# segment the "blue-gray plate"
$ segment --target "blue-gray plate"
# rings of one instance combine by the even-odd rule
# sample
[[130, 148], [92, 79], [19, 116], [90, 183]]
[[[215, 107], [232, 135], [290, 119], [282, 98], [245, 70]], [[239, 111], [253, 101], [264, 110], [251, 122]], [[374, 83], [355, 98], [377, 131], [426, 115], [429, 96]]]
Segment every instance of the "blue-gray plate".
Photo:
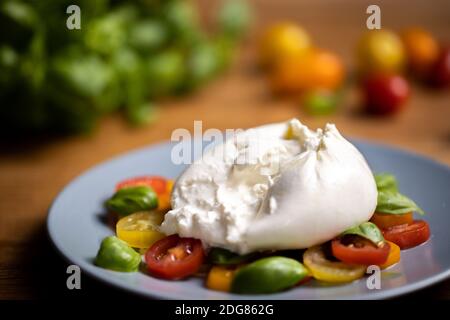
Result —
[[196, 278], [180, 281], [167, 281], [154, 278], [142, 271], [131, 273], [123, 273], [106, 270], [95, 266], [92, 262], [103, 238], [114, 233], [103, 220], [105, 215], [103, 203], [114, 191], [115, 184], [123, 179], [135, 176], [153, 174], [176, 178], [185, 167], [181, 165], [174, 165], [171, 161], [171, 143], [165, 143], [138, 150], [118, 157], [94, 167], [71, 182], [58, 196], [51, 207], [47, 222], [50, 237], [56, 248], [66, 259], [80, 267], [82, 271], [97, 279], [128, 291], [152, 298], [181, 299], [383, 299], [408, 293], [429, 286], [450, 276], [450, 168], [427, 158], [393, 148], [361, 141], [353, 141], [366, 158], [374, 172], [391, 172], [398, 178], [400, 191], [416, 201], [427, 213], [423, 218], [430, 224], [431, 238], [425, 244], [401, 252], [401, 262], [381, 272], [381, 288], [377, 289], [367, 285], [367, 277], [345, 285], [324, 285], [316, 281], [279, 293], [263, 295], [238, 295], [209, 290], [204, 285], [204, 279]]

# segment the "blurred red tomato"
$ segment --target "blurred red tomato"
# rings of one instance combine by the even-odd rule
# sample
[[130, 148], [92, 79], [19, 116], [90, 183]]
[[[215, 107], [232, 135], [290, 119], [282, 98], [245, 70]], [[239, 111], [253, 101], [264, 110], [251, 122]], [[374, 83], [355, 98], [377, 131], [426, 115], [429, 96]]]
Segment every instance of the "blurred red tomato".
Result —
[[408, 82], [400, 75], [386, 74], [376, 74], [366, 78], [363, 83], [363, 89], [366, 101], [365, 101], [367, 110], [371, 113], [385, 115], [397, 112], [403, 107], [409, 96], [410, 90]]
[[437, 60], [431, 69], [430, 80], [432, 84], [438, 87], [447, 87], [450, 83], [450, 46], [442, 49]]

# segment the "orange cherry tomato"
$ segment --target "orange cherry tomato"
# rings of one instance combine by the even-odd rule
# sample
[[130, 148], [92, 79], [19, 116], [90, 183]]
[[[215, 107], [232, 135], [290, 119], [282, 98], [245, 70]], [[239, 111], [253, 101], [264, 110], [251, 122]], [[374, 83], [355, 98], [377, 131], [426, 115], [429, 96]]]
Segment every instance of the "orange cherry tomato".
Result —
[[430, 235], [430, 231], [428, 223], [422, 220], [414, 220], [411, 224], [399, 225], [391, 227], [386, 229], [382, 229], [382, 232], [385, 239], [394, 243], [398, 245], [402, 249], [406, 249], [411, 248], [423, 243], [429, 239]]
[[399, 246], [392, 242], [388, 241], [387, 242], [389, 245], [390, 249], [388, 257], [386, 261], [382, 264], [380, 266], [381, 269], [385, 269], [399, 262], [400, 260], [401, 253], [399, 252], [401, 251]]
[[422, 76], [426, 75], [433, 64], [437, 60], [439, 53], [439, 45], [433, 36], [427, 31], [418, 27], [414, 27], [404, 30], [401, 35], [401, 38], [405, 47], [409, 66], [413, 72], [414, 72], [418, 75]]
[[284, 93], [300, 93], [307, 90], [318, 89], [324, 89], [335, 90], [342, 84], [345, 74], [343, 64], [338, 56], [331, 52], [321, 49], [314, 49], [307, 53], [305, 57], [299, 58], [293, 57], [289, 57], [280, 61], [274, 68], [271, 74], [271, 83], [274, 91]]
[[206, 286], [211, 289], [214, 290], [228, 292], [230, 291], [231, 283], [233, 279], [236, 269], [234, 268], [222, 266], [213, 266], [210, 270], [207, 277], [206, 282]]
[[413, 216], [412, 212], [404, 214], [386, 214], [375, 212], [370, 221], [377, 225], [380, 229], [384, 229], [395, 226], [405, 224], [409, 224], [413, 222]]

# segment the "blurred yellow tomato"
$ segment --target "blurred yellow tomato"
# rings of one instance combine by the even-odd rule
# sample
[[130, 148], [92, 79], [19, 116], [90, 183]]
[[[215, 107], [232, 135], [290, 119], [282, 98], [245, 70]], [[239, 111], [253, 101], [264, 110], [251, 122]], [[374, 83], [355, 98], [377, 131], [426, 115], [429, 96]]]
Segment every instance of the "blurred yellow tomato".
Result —
[[310, 37], [304, 29], [294, 23], [288, 22], [281, 22], [269, 27], [262, 37], [260, 47], [260, 59], [263, 66], [272, 66], [278, 61], [287, 57], [294, 56], [299, 57], [305, 54], [311, 47], [311, 42]]
[[417, 27], [413, 27], [403, 31], [401, 36], [406, 52], [409, 66], [414, 73], [421, 76], [426, 75], [433, 64], [436, 61], [439, 54], [439, 45], [432, 35], [424, 29]]
[[398, 72], [403, 69], [405, 62], [405, 54], [403, 45], [401, 39], [393, 32], [386, 30], [371, 30], [364, 34], [357, 47], [360, 71], [365, 74], [369, 73], [386, 72]]
[[319, 88], [332, 90], [336, 89], [342, 84], [345, 73], [343, 64], [340, 58], [335, 54], [326, 50], [316, 48], [307, 53], [306, 55], [299, 58], [295, 57], [288, 57], [278, 62], [275, 66], [271, 74], [271, 83], [275, 92], [288, 93], [300, 93], [306, 90]]

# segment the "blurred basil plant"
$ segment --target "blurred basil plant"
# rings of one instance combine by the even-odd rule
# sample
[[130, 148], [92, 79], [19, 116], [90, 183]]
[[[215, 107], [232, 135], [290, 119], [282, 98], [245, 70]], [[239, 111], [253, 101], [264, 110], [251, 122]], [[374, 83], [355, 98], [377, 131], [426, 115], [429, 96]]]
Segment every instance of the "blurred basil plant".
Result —
[[[154, 119], [154, 101], [161, 97], [185, 93], [197, 88], [215, 77], [229, 65], [238, 42], [248, 27], [250, 20], [250, 9], [244, 0], [223, 0], [221, 9], [217, 12], [214, 26], [208, 28], [209, 32], [202, 28], [195, 3], [187, 0], [140, 0], [132, 1], [110, 0], [3, 0], [0, 4], [0, 87], [0, 116], [3, 120], [2, 132], [12, 134], [42, 132], [89, 132], [102, 115], [120, 110], [133, 125], [147, 123]], [[81, 12], [81, 29], [69, 30], [66, 26], [67, 17], [66, 8], [71, 5], [79, 5]]]

